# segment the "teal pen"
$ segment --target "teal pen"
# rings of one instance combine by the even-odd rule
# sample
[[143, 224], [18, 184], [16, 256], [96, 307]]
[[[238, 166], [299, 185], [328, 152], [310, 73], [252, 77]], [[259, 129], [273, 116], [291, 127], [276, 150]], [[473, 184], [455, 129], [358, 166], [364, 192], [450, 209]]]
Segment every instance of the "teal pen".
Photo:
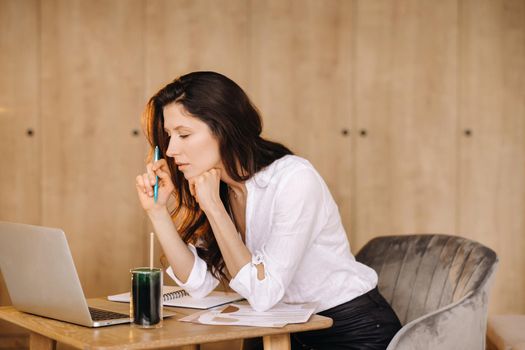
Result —
[[[158, 176], [156, 176], [156, 181], [154, 187], [154, 201], [156, 204], [158, 197]], [[160, 153], [159, 148], [160, 147], [156, 146], [154, 152], [154, 163], [156, 163], [160, 158]]]

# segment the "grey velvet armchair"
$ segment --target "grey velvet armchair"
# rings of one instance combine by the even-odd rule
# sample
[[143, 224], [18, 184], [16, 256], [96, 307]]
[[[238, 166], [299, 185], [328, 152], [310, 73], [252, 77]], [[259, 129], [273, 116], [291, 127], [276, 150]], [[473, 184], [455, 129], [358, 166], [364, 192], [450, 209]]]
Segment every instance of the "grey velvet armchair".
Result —
[[385, 299], [389, 301], [399, 318], [403, 326], [390, 343], [387, 350], [410, 350], [439, 349], [484, 350], [487, 315], [488, 295], [498, 258], [494, 251], [478, 243], [461, 237], [435, 234], [431, 235], [410, 235], [378, 237], [367, 243], [356, 256], [357, 260], [373, 268], [379, 275], [378, 287]]

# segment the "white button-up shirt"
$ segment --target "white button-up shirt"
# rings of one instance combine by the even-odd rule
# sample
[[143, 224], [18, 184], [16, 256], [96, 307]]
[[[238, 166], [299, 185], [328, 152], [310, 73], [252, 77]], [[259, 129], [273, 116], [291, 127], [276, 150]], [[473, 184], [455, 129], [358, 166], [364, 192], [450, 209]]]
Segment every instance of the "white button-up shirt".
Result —
[[[373, 289], [377, 283], [377, 275], [374, 270], [356, 261], [350, 251], [349, 243], [344, 229], [342, 225], [338, 208], [323, 179], [307, 160], [293, 155], [288, 155], [277, 160], [257, 173], [245, 182], [248, 193], [246, 207], [246, 246], [252, 254], [252, 261], [244, 266], [230, 282], [230, 287], [246, 299], [254, 309], [262, 311], [270, 308], [281, 301], [295, 303], [318, 302], [317, 313], [353, 299]], [[177, 284], [194, 297], [204, 297], [220, 283], [207, 269], [206, 263], [197, 255], [195, 247], [188, 245], [195, 256], [195, 261], [188, 280], [184, 283], [177, 279], [170, 266], [167, 271]], [[265, 279], [258, 280], [255, 264], [264, 263]]]

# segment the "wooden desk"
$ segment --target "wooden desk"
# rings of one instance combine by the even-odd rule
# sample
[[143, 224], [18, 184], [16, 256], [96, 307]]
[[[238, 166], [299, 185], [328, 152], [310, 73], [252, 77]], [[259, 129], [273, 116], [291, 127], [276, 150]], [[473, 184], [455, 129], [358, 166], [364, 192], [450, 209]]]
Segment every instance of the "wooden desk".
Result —
[[[30, 344], [30, 350], [54, 350], [57, 341], [81, 349], [145, 349], [175, 347], [186, 350], [197, 350], [200, 344], [211, 342], [258, 337], [263, 337], [265, 350], [282, 350], [290, 348], [289, 333], [327, 328], [331, 326], [332, 320], [323, 316], [313, 315], [308, 323], [291, 325], [281, 328], [270, 328], [227, 326], [212, 326], [195, 324], [177, 321], [179, 319], [197, 311], [189, 309], [172, 308], [168, 310], [177, 312], [177, 316], [164, 319], [163, 327], [159, 329], [139, 329], [127, 324], [96, 328], [90, 328], [32, 315], [18, 311], [11, 306], [0, 307], [0, 318], [31, 331]], [[91, 299], [87, 301], [92, 306], [125, 313], [129, 312], [129, 304], [110, 302], [104, 299]]]

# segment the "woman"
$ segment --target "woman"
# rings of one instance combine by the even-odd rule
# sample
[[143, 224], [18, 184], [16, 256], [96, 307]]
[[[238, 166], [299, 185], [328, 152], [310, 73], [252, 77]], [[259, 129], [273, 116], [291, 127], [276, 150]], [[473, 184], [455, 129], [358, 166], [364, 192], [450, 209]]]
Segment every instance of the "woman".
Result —
[[[146, 132], [152, 148], [159, 145], [162, 160], [147, 164], [147, 172], [136, 177], [138, 196], [152, 223], [170, 266], [167, 273], [193, 297], [204, 297], [223, 281], [245, 298], [255, 310], [267, 310], [279, 302], [318, 302], [317, 313], [334, 318], [334, 326], [327, 330], [294, 334], [292, 338], [293, 348], [338, 349], [384, 349], [400, 326], [394, 312], [377, 291], [377, 275], [372, 269], [355, 261], [350, 252], [349, 245], [336, 205], [324, 181], [309, 162], [295, 155], [283, 145], [266, 140], [260, 136], [262, 129], [260, 116], [242, 89], [228, 77], [212, 72], [195, 72], [180, 77], [163, 88], [149, 100], [145, 114]], [[155, 176], [159, 177], [158, 199], [156, 203], [153, 196]]]

